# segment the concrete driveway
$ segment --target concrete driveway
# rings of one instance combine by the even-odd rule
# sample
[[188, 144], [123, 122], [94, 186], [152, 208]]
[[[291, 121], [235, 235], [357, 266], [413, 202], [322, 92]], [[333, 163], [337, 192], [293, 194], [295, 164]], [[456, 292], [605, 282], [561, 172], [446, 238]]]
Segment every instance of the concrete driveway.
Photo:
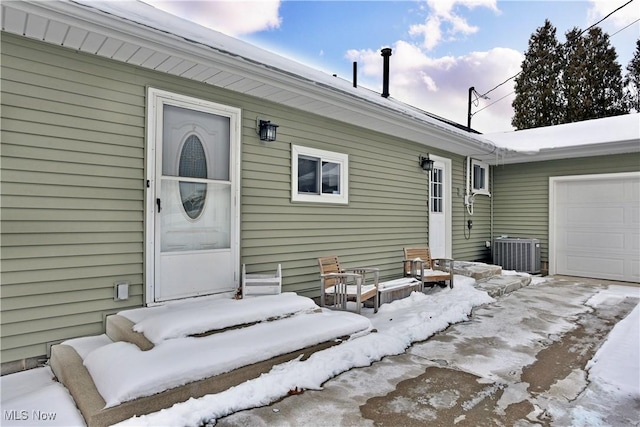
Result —
[[638, 303], [639, 288], [632, 289], [630, 293], [637, 296], [600, 301], [596, 306], [586, 304], [591, 297], [610, 286], [629, 284], [555, 276], [543, 283], [523, 288], [502, 297], [495, 303], [477, 309], [469, 322], [457, 324], [423, 342], [415, 344], [404, 354], [385, 358], [369, 367], [348, 371], [325, 383], [321, 391], [306, 390], [265, 407], [239, 412], [217, 421], [216, 426], [413, 426], [434, 425], [438, 426], [589, 425], [627, 426], [640, 424], [640, 400], [632, 396], [627, 398], [613, 397], [588, 380], [585, 368], [616, 323], [628, 315]]

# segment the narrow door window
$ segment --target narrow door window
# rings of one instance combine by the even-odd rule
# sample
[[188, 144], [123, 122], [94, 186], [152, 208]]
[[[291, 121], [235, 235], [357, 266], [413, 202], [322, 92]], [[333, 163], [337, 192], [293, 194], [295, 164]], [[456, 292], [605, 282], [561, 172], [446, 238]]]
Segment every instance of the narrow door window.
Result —
[[431, 173], [430, 203], [430, 208], [433, 213], [443, 213], [443, 169], [439, 168], [434, 168]]

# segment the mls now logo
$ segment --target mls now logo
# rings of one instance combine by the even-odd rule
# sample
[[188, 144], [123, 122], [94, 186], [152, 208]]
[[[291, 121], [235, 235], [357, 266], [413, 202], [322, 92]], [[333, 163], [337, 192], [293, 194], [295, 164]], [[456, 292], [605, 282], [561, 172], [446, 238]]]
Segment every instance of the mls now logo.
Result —
[[29, 418], [29, 412], [25, 410], [8, 410], [10, 411], [5, 410], [4, 413], [4, 420], [11, 421], [15, 421], [28, 420]]
[[3, 414], [6, 421], [24, 421], [28, 420], [41, 421], [51, 421], [55, 420], [57, 414], [54, 412], [45, 412], [37, 410], [30, 411], [24, 410], [5, 410]]

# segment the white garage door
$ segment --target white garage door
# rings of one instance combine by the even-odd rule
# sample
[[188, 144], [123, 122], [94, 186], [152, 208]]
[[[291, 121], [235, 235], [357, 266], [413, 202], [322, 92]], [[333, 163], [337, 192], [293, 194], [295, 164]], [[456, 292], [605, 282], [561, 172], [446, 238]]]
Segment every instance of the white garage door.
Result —
[[640, 282], [640, 173], [593, 175], [574, 177], [558, 177], [550, 179], [550, 272], [558, 274], [625, 281]]

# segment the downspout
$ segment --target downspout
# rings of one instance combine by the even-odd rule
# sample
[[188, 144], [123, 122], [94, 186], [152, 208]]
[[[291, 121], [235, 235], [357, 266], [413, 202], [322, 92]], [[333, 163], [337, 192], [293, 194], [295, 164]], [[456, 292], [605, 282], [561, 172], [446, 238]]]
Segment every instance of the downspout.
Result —
[[471, 157], [467, 155], [466, 160], [466, 178], [465, 197], [466, 195], [465, 201], [465, 205], [467, 204], [468, 198], [471, 194], [470, 188], [471, 184], [470, 168], [471, 164]]
[[464, 200], [465, 207], [469, 215], [473, 217], [473, 210], [474, 196], [471, 190], [471, 157], [467, 155], [466, 161], [467, 159], [466, 176], [466, 188]]
[[[489, 245], [491, 260], [492, 260], [493, 251], [494, 233], [494, 197], [492, 196], [490, 199], [490, 240]], [[494, 194], [494, 175], [495, 171], [491, 170], [490, 177], [490, 181], [491, 185], [490, 191], [492, 195]], [[489, 166], [490, 170], [494, 166]]]

